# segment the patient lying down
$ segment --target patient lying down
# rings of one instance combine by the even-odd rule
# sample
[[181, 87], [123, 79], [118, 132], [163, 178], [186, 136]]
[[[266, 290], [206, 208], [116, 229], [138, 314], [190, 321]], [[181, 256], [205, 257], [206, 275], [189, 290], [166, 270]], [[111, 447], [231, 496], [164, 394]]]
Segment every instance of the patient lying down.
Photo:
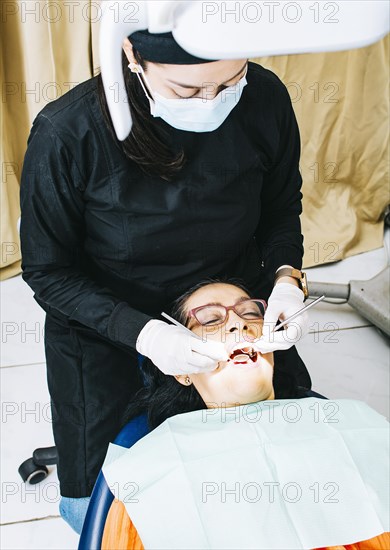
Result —
[[[143, 362], [147, 386], [140, 391], [128, 409], [123, 420], [124, 424], [138, 414], [147, 413], [150, 432], [145, 438], [153, 437], [154, 430], [170, 419], [186, 419], [185, 413], [192, 413], [189, 417], [197, 419], [195, 411], [229, 408], [275, 400], [275, 393], [273, 385], [274, 365], [274, 353], [262, 354], [251, 346], [252, 341], [261, 336], [265, 303], [252, 297], [240, 281], [231, 279], [227, 282], [208, 280], [191, 289], [175, 302], [172, 316], [200, 336], [224, 342], [231, 358], [227, 361], [219, 363], [215, 371], [188, 375], [166, 376], [147, 359]], [[102, 549], [144, 549], [143, 543], [135, 527], [137, 521], [120, 500], [115, 499], [108, 515], [103, 537]], [[390, 547], [389, 532], [380, 532], [377, 536], [361, 541], [352, 538], [346, 546], [325, 546], [334, 550], [384, 550]], [[305, 401], [311, 398], [298, 387], [291, 387], [291, 398]], [[243, 532], [241, 548], [254, 548], [247, 546]], [[235, 306], [226, 311], [224, 307]], [[156, 458], [160, 449], [156, 448]], [[153, 520], [149, 526], [153, 530]], [[144, 437], [135, 446], [143, 442]]]

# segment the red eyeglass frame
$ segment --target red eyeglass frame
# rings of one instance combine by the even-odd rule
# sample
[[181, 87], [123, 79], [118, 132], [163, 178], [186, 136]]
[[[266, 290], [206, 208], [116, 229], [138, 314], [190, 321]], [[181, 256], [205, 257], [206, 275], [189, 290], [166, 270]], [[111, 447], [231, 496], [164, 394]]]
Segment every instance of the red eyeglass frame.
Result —
[[248, 301], [255, 302], [261, 302], [264, 308], [264, 313], [266, 312], [268, 305], [266, 301], [262, 299], [254, 299], [248, 298], [247, 300], [243, 300], [235, 305], [229, 306], [224, 306], [221, 304], [215, 305], [217, 304], [207, 304], [191, 309], [188, 313], [188, 318], [195, 318], [198, 323], [202, 326], [207, 326], [200, 322], [196, 316], [197, 311], [206, 307], [221, 307], [225, 309], [225, 316], [224, 320], [219, 323], [213, 324], [208, 326], [217, 326], [224, 323], [227, 319], [229, 310], [233, 310], [240, 318], [244, 319], [234, 308]]

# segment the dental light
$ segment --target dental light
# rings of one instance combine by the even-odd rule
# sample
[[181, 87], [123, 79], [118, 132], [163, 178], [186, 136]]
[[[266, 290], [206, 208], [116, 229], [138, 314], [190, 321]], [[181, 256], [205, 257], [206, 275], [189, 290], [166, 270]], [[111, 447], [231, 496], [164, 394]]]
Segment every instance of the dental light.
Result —
[[118, 139], [122, 141], [129, 135], [132, 125], [131, 116], [122, 71], [121, 57], [123, 40], [134, 32], [147, 29], [151, 33], [171, 32], [176, 42], [189, 53], [204, 59], [240, 59], [263, 56], [335, 51], [362, 47], [377, 41], [389, 32], [389, 10], [387, 1], [377, 0], [340, 0], [336, 2], [281, 1], [277, 2], [212, 1], [190, 0], [150, 0], [134, 2], [119, 0], [103, 0], [99, 42], [102, 79], [111, 117]]

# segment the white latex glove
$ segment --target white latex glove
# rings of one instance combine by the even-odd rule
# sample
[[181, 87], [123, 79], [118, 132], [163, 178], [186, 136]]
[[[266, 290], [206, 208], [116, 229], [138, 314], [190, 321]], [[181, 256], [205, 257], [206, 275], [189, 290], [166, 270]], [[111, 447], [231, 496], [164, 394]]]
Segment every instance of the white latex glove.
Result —
[[276, 332], [272, 332], [278, 319], [282, 321], [295, 313], [303, 307], [304, 294], [302, 290], [293, 284], [287, 283], [276, 283], [270, 296], [268, 302], [268, 306], [265, 313], [262, 336], [254, 342], [255, 345], [261, 353], [267, 353], [279, 350], [284, 350], [288, 349], [294, 345], [304, 336], [308, 333], [309, 323], [309, 317], [307, 311], [296, 317], [289, 323]]
[[182, 328], [156, 319], [149, 320], [141, 331], [137, 339], [136, 346], [137, 351], [143, 355], [148, 357], [164, 374], [173, 375], [197, 373], [211, 371], [217, 367], [219, 361], [227, 361], [229, 357], [227, 351], [222, 343], [210, 340], [208, 341], [196, 338]]

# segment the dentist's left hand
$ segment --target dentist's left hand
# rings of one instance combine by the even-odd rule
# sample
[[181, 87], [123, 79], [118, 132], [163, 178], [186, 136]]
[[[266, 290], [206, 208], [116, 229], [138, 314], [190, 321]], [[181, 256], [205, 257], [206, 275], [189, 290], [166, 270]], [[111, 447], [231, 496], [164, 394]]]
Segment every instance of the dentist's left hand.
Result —
[[265, 313], [262, 336], [253, 343], [261, 353], [269, 353], [278, 350], [284, 350], [288, 349], [294, 345], [304, 336], [308, 333], [309, 327], [309, 316], [307, 311], [305, 311], [279, 330], [275, 332], [272, 332], [279, 318], [282, 322], [303, 307], [304, 294], [302, 290], [293, 284], [289, 283], [276, 283], [270, 296], [268, 302], [268, 306]]
[[137, 351], [143, 355], [148, 357], [164, 374], [171, 375], [198, 373], [211, 371], [217, 368], [219, 361], [227, 361], [229, 357], [224, 344], [216, 341], [198, 339], [182, 328], [156, 319], [149, 320], [141, 331], [137, 339], [136, 346]]

